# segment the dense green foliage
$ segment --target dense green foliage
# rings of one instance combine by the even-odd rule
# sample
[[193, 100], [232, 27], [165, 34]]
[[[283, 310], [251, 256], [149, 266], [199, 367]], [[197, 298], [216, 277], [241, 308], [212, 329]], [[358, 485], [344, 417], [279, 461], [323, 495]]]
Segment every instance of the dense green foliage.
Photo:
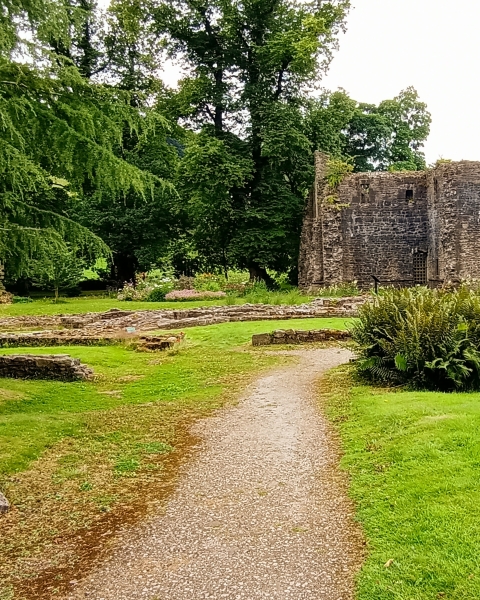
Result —
[[480, 296], [466, 287], [450, 292], [418, 287], [404, 290], [386, 289], [372, 302], [366, 304], [360, 309], [359, 320], [353, 326], [352, 332], [358, 355], [357, 368], [362, 375], [375, 382], [391, 384], [408, 384], [421, 388], [445, 390], [480, 389]]
[[310, 144], [302, 128], [301, 104], [311, 80], [319, 77], [335, 45], [336, 37], [344, 22], [348, 2], [340, 0], [319, 4], [282, 0], [215, 1], [171, 0], [158, 2], [154, 15], [156, 26], [171, 56], [181, 61], [189, 68], [191, 75], [182, 81], [178, 91], [165, 96], [163, 106], [172, 116], [201, 131], [187, 151], [180, 173], [185, 198], [188, 203], [196, 247], [208, 266], [228, 268], [233, 265], [249, 269], [252, 276], [269, 280], [265, 268], [281, 271], [292, 269], [296, 263], [301, 219], [305, 195], [313, 176]]
[[29, 266], [30, 275], [35, 286], [37, 286], [47, 290], [52, 289], [55, 295], [55, 301], [58, 301], [59, 294], [59, 290], [74, 290], [82, 279], [84, 270], [83, 261], [78, 257], [74, 251], [67, 249], [64, 252], [58, 253], [54, 256], [48, 253], [42, 253], [39, 258], [32, 261]]
[[391, 170], [421, 170], [426, 167], [425, 158], [421, 150], [430, 130], [431, 116], [425, 104], [421, 102], [415, 89], [409, 87], [391, 100], [385, 100], [377, 106], [363, 103], [358, 103], [341, 90], [333, 93], [326, 93], [318, 100], [309, 102], [306, 118], [306, 132], [313, 146], [336, 157], [351, 157], [356, 171]]
[[[420, 149], [429, 131], [430, 116], [412, 88], [377, 106], [356, 103], [343, 91], [325, 94], [312, 101], [312, 85], [319, 82], [331, 59], [349, 9], [348, 0], [315, 3], [285, 0], [199, 0], [155, 0], [147, 3], [113, 0], [105, 12], [92, 0], [20, 0], [9, 5], [0, 20], [0, 261], [5, 263], [8, 283], [31, 280], [30, 264], [47, 244], [52, 260], [71, 249], [88, 260], [104, 255], [111, 261], [110, 278], [114, 282], [135, 281], [136, 273], [169, 263], [179, 273], [193, 274], [199, 270], [226, 273], [238, 267], [273, 286], [272, 272], [287, 272], [294, 283], [305, 195], [313, 181], [313, 152], [318, 149], [331, 153], [336, 160], [349, 162], [356, 170], [421, 168], [425, 163]], [[158, 77], [165, 59], [173, 59], [187, 74], [175, 89], [168, 89]]]
[[355, 598], [359, 600], [431, 600], [435, 599], [474, 600], [480, 597], [478, 554], [480, 550], [480, 489], [478, 485], [480, 458], [480, 394], [425, 392], [389, 390], [360, 386], [350, 376], [350, 367], [343, 367], [327, 375], [321, 386], [322, 404], [342, 439], [342, 466], [349, 472], [350, 494], [356, 505], [356, 516], [366, 540], [367, 556], [357, 579]]
[[49, 244], [52, 254], [64, 251], [67, 241], [80, 251], [93, 256], [108, 255], [108, 249], [104, 242], [71, 217], [73, 206], [86, 194], [97, 201], [106, 196], [118, 198], [132, 196], [140, 200], [152, 194], [159, 185], [166, 194], [171, 192], [157, 177], [125, 159], [125, 131], [134, 149], [165, 122], [159, 115], [137, 111], [130, 94], [110, 85], [90, 81], [96, 63], [102, 59], [93, 44], [92, 5], [87, 2], [71, 3], [58, 0], [35, 0], [11, 4], [0, 21], [0, 259], [5, 261], [10, 277], [28, 273], [28, 260], [37, 253], [40, 242]]

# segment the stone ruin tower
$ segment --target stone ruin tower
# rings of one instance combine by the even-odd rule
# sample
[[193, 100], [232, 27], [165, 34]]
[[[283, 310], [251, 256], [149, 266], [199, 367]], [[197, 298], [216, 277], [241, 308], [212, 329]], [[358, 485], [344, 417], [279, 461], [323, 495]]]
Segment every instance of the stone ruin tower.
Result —
[[325, 179], [328, 156], [318, 152], [315, 156], [315, 183], [307, 202], [302, 232], [299, 263], [299, 286], [305, 290], [312, 290], [331, 285], [356, 281], [361, 288], [371, 288], [374, 276], [384, 285], [405, 286], [422, 285], [439, 286], [446, 282], [457, 282], [467, 279], [480, 279], [480, 162], [446, 162], [431, 170], [423, 172], [382, 172], [349, 174], [345, 177], [333, 198]]

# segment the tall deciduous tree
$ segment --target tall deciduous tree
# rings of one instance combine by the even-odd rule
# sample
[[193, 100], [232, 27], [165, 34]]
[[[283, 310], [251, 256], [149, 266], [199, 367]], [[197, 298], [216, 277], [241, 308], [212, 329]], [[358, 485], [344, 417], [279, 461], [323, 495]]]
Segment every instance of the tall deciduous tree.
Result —
[[322, 150], [335, 156], [349, 157], [353, 159], [356, 171], [391, 170], [420, 170], [426, 167], [422, 147], [430, 132], [431, 116], [425, 103], [421, 102], [415, 89], [410, 87], [391, 100], [382, 101], [378, 106], [370, 104], [358, 103], [341, 90], [336, 92], [323, 94], [321, 98], [309, 103], [305, 120], [306, 133], [314, 149]]
[[[224, 209], [227, 199], [233, 220], [229, 254], [236, 256], [239, 266], [248, 267], [253, 277], [266, 277], [266, 267], [286, 270], [295, 265], [304, 195], [312, 177], [308, 156], [309, 144], [299, 125], [301, 121], [300, 104], [310, 83], [318, 77], [329, 60], [348, 7], [348, 1], [304, 2], [297, 0], [168, 0], [157, 0], [155, 14], [156, 27], [173, 58], [183, 62], [192, 74], [181, 84], [179, 92], [166, 99], [172, 114], [224, 144], [223, 160], [231, 160], [230, 172], [247, 157], [250, 169], [243, 171], [243, 183], [236, 179], [222, 194]], [[215, 214], [215, 181], [203, 186], [203, 205], [210, 201], [212, 214]], [[214, 170], [205, 163], [198, 167], [215, 178]], [[210, 160], [210, 153], [205, 151], [204, 160]], [[204, 143], [211, 148], [211, 143], [204, 137]], [[238, 142], [231, 141], [236, 134]]]

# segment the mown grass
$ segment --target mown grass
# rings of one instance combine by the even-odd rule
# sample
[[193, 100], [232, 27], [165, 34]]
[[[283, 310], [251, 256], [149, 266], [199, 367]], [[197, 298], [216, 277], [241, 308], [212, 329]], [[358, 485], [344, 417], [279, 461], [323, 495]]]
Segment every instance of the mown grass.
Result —
[[[26, 349], [4, 349], [1, 353], [69, 353], [91, 366], [99, 378], [94, 382], [72, 383], [0, 379], [0, 487], [14, 504], [14, 510], [0, 520], [3, 559], [0, 563], [0, 581], [5, 579], [16, 599], [24, 598], [25, 588], [31, 589], [38, 573], [52, 570], [55, 586], [42, 584], [43, 596], [36, 590], [34, 597], [50, 598], [59, 590], [65, 591], [62, 581], [73, 579], [79, 555], [86, 551], [76, 536], [94, 529], [96, 537], [113, 535], [116, 527], [107, 520], [127, 509], [140, 515], [139, 503], [143, 505], [152, 495], [159, 499], [175, 474], [175, 455], [181, 456], [188, 445], [188, 424], [228, 402], [236, 399], [248, 381], [262, 371], [289, 359], [247, 345], [252, 334], [279, 328], [345, 328], [349, 321], [344, 319], [310, 319], [284, 322], [231, 323], [188, 330], [185, 345], [173, 353], [140, 353], [123, 346]], [[64, 569], [63, 580], [55, 570]]]
[[322, 397], [330, 417], [340, 432], [344, 450], [343, 465], [351, 475], [351, 494], [357, 506], [357, 516], [364, 529], [368, 545], [368, 556], [358, 578], [357, 600], [431, 600], [439, 598], [457, 600], [478, 600], [480, 594], [480, 394], [395, 391], [361, 386], [352, 379], [350, 367], [343, 367], [323, 379]]
[[143, 302], [131, 301], [133, 302], [120, 301], [115, 298], [81, 297], [74, 298], [62, 298], [60, 302], [54, 303], [52, 299], [47, 299], [35, 300], [29, 303], [22, 303], [6, 305], [0, 305], [0, 317], [31, 315], [77, 314], [91, 312], [103, 312], [115, 308], [126, 310], [154, 310], [192, 308], [221, 305], [225, 304], [224, 300], [180, 302]]

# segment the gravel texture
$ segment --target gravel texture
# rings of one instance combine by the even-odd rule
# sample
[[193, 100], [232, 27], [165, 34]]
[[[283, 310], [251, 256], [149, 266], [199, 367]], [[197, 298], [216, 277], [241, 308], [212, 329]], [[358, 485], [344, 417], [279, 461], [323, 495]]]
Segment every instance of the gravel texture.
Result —
[[69, 600], [89, 598], [97, 600], [195, 600], [206, 599], [353, 600], [353, 578], [362, 561], [362, 539], [353, 519], [352, 506], [347, 498], [345, 477], [338, 469], [338, 448], [315, 403], [314, 382], [322, 372], [349, 360], [350, 352], [337, 349], [316, 349], [290, 352], [298, 356], [298, 363], [276, 370], [256, 381], [237, 406], [223, 410], [196, 428], [202, 439], [200, 451], [186, 468], [176, 491], [163, 514], [156, 514], [141, 525], [122, 531], [109, 559], [82, 581], [73, 582]]

